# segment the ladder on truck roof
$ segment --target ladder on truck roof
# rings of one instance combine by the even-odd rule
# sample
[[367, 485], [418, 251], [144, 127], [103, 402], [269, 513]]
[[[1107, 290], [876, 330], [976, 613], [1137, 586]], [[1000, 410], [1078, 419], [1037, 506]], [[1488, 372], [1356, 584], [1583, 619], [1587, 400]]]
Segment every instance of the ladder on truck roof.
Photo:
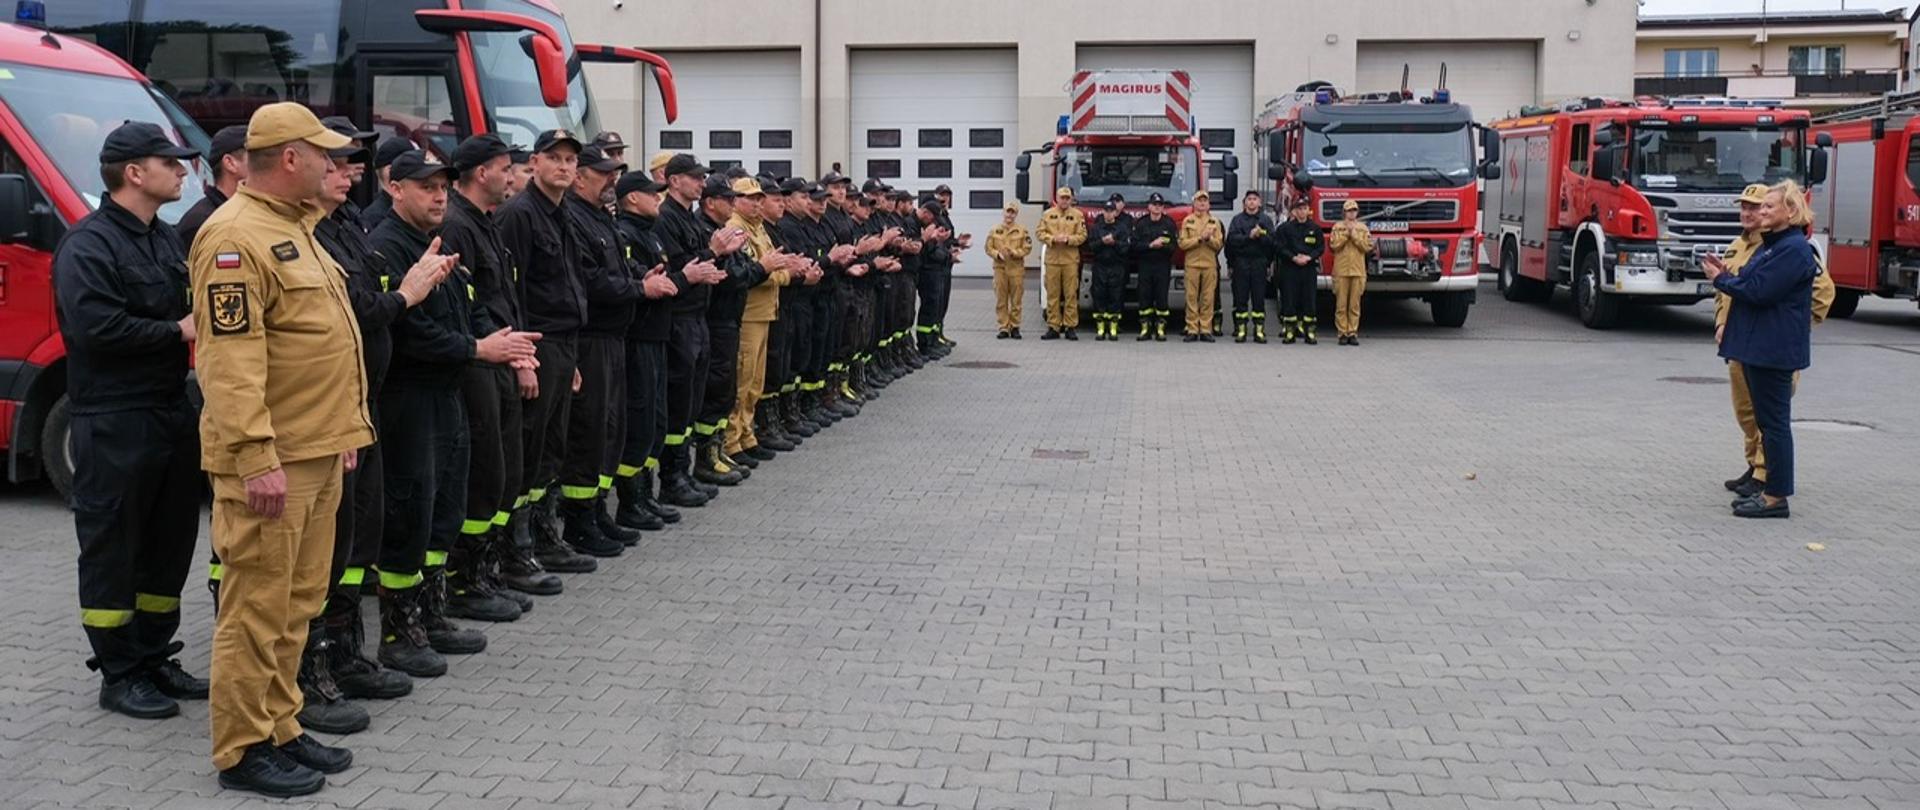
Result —
[[1920, 107], [1920, 90], [1904, 93], [1890, 93], [1875, 101], [1840, 108], [1812, 116], [1812, 123], [1838, 123], [1869, 118], [1887, 116], [1901, 112], [1911, 112]]

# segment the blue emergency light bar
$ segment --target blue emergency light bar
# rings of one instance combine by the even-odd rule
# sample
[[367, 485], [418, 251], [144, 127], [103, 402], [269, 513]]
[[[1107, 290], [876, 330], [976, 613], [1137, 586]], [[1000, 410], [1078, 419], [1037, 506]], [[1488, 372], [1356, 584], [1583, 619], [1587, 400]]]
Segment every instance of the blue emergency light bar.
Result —
[[1070, 124], [1070, 115], [1060, 115], [1057, 123], [1056, 134], [1059, 136], [1065, 136], [1068, 132]]
[[1432, 96], [1432, 102], [1438, 104], [1443, 104], [1450, 103], [1451, 94], [1449, 90], [1443, 88], [1435, 90]]
[[1329, 104], [1333, 103], [1333, 95], [1331, 90], [1323, 87], [1315, 92], [1314, 100], [1316, 104]]
[[15, 23], [43, 29], [47, 27], [46, 6], [43, 0], [19, 0], [16, 6]]

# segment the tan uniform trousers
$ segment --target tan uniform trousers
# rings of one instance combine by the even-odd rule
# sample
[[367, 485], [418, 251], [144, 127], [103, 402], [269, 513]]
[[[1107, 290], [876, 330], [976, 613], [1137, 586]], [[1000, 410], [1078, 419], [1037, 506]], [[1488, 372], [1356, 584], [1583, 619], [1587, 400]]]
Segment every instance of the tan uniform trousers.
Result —
[[1357, 335], [1361, 319], [1361, 306], [1367, 278], [1362, 276], [1337, 276], [1333, 278], [1336, 306], [1335, 323], [1338, 334], [1342, 336], [1353, 336]]
[[1197, 268], [1189, 267], [1184, 269], [1184, 281], [1186, 328], [1185, 333], [1189, 335], [1211, 334], [1215, 308], [1218, 297], [1219, 268]]
[[[1743, 434], [1745, 456], [1749, 465], [1754, 468], [1754, 479], [1763, 483], [1767, 480], [1766, 466], [1761, 433], [1758, 427], [1746, 382], [1743, 365], [1738, 361], [1729, 360], [1727, 364], [1730, 377], [1733, 407], [1736, 420]], [[1796, 371], [1792, 377], [1796, 392], [1800, 374]]]
[[1022, 320], [1022, 307], [1024, 292], [1024, 264], [1015, 262], [1003, 263], [995, 262], [994, 274], [995, 308], [998, 330], [1005, 331], [1019, 328]]
[[1080, 281], [1080, 265], [1077, 261], [1070, 264], [1044, 263], [1043, 290], [1045, 297], [1045, 315], [1048, 326], [1054, 329], [1063, 331], [1077, 328], [1079, 313], [1078, 297]]
[[282, 464], [287, 480], [285, 510], [277, 521], [261, 517], [248, 508], [244, 481], [236, 476], [213, 474], [212, 546], [223, 566], [218, 613], [213, 635], [209, 713], [215, 767], [224, 770], [237, 764], [248, 746], [266, 740], [282, 745], [303, 733], [295, 717], [304, 704], [296, 678], [310, 623], [323, 608], [335, 535], [335, 515], [341, 498], [343, 468], [338, 454]]
[[729, 456], [759, 446], [754, 431], [754, 418], [758, 404], [763, 396], [767, 369], [766, 358], [771, 322], [743, 321], [740, 327], [740, 345], [736, 373], [736, 402], [727, 427], [723, 449]]

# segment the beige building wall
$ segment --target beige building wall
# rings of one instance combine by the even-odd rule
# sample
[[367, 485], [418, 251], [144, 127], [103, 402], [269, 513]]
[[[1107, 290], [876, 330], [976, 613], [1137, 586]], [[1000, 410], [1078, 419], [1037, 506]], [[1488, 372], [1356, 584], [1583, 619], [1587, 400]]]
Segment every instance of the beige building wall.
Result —
[[1736, 36], [1642, 39], [1636, 49], [1635, 74], [1641, 76], [1664, 76], [1666, 51], [1672, 49], [1719, 49], [1719, 75], [1736, 76], [1751, 74], [1757, 66], [1767, 74], [1787, 73], [1790, 47], [1844, 45], [1844, 70], [1891, 71], [1900, 68], [1904, 43], [1885, 34], [1826, 35], [1820, 34], [1785, 34], [1775, 31], [1764, 45], [1756, 44], [1751, 33]]
[[[1056, 119], [1068, 106], [1065, 87], [1074, 69], [1080, 44], [1251, 44], [1254, 49], [1254, 97], [1256, 106], [1313, 78], [1350, 86], [1355, 77], [1358, 42], [1372, 40], [1520, 40], [1538, 43], [1538, 84], [1542, 100], [1593, 94], [1628, 95], [1632, 88], [1637, 4], [1623, 0], [1222, 0], [1193, 5], [1144, 0], [966, 0], [634, 0], [616, 8], [612, 0], [558, 0], [577, 39], [657, 50], [671, 59], [675, 50], [798, 48], [801, 52], [802, 132], [798, 133], [801, 171], [816, 177], [824, 165], [850, 157], [849, 50], [861, 48], [908, 47], [1010, 47], [1018, 49], [1019, 146], [1031, 146], [1051, 137]], [[642, 130], [637, 67], [588, 65], [589, 76], [601, 105], [602, 124], [633, 136]]]

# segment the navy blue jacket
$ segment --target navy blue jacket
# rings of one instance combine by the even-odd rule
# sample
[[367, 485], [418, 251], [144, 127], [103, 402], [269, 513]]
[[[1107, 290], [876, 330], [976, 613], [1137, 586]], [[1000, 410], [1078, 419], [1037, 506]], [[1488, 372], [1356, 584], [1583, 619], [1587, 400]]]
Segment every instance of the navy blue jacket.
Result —
[[1732, 299], [1725, 333], [1718, 352], [1721, 357], [1755, 367], [1792, 370], [1804, 369], [1810, 365], [1810, 348], [1812, 284], [1820, 269], [1810, 244], [1799, 228], [1788, 228], [1765, 236], [1763, 245], [1739, 275], [1724, 274], [1716, 278], [1713, 285]]

